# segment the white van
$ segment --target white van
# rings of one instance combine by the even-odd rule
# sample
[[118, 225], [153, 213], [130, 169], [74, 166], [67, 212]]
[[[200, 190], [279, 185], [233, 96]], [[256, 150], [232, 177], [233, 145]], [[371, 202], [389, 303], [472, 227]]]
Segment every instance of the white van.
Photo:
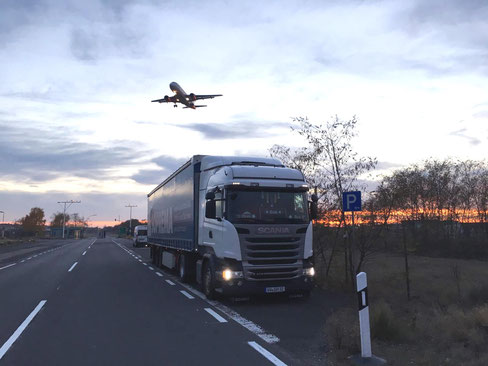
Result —
[[145, 225], [139, 225], [134, 228], [133, 247], [143, 246], [147, 246], [147, 226]]

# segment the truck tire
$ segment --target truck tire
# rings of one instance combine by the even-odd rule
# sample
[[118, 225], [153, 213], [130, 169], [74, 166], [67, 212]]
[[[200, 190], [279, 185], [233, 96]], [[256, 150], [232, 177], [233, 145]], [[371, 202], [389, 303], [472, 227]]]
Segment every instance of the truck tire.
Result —
[[206, 260], [204, 267], [202, 278], [202, 289], [207, 298], [208, 299], [212, 300], [216, 298], [215, 285], [214, 272], [212, 267], [208, 260], [207, 262]]
[[180, 254], [178, 260], [178, 275], [181, 281], [184, 282], [188, 282], [189, 280], [189, 272], [188, 259], [185, 254]]

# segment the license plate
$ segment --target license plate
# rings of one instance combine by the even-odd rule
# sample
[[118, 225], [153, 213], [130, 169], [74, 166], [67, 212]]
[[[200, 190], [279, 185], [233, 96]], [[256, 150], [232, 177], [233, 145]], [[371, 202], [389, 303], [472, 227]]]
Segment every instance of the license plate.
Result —
[[285, 292], [285, 286], [280, 286], [278, 287], [266, 287], [265, 289], [266, 293], [278, 293]]

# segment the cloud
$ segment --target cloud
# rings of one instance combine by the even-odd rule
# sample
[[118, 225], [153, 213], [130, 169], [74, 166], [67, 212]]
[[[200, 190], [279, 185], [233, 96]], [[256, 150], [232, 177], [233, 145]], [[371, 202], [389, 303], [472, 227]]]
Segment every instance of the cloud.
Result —
[[130, 178], [137, 182], [143, 184], [151, 184], [156, 185], [160, 183], [169, 176], [169, 173], [165, 170], [162, 169], [158, 170], [141, 170], [136, 174], [135, 174]]
[[155, 163], [160, 169], [145, 169], [141, 170], [136, 174], [130, 177], [138, 183], [147, 184], [153, 184], [155, 185], [160, 183], [185, 163], [190, 159], [188, 158], [177, 158], [170, 156], [166, 155], [162, 155], [152, 159], [151, 162]]
[[254, 138], [267, 138], [278, 134], [269, 130], [273, 129], [280, 128], [290, 128], [290, 123], [280, 122], [274, 122], [266, 121], [256, 122], [245, 120], [240, 120], [223, 124], [209, 123], [198, 124], [194, 123], [185, 125], [176, 125], [179, 127], [199, 132], [203, 134], [205, 138], [212, 139], [231, 139]]
[[401, 164], [392, 162], [382, 161], [378, 161], [378, 162], [375, 167], [375, 170], [384, 170], [392, 168], [398, 168], [404, 166]]
[[472, 145], [477, 145], [481, 143], [481, 139], [480, 141], [478, 138], [471, 136], [467, 134], [468, 130], [467, 128], [463, 128], [449, 133], [450, 136], [462, 137], [461, 138], [465, 139]]
[[52, 214], [56, 212], [62, 211], [63, 207], [57, 201], [74, 200], [80, 200], [81, 204], [74, 204], [68, 209], [68, 213], [78, 213], [85, 217], [96, 214], [96, 216], [90, 219], [96, 221], [112, 220], [120, 215], [122, 220], [128, 220], [129, 210], [124, 206], [130, 203], [139, 206], [132, 209], [132, 216], [139, 219], [146, 218], [147, 212], [147, 198], [146, 194], [139, 194], [129, 193], [125, 194], [117, 193], [106, 194], [101, 192], [76, 193], [55, 192], [35, 193], [15, 191], [0, 191], [0, 201], [2, 203], [6, 221], [10, 221], [21, 218], [27, 214], [32, 207], [39, 207], [45, 209], [45, 217], [49, 220]]
[[473, 116], [474, 118], [487, 119], [488, 117], [488, 110], [484, 110], [482, 111], [476, 112]]
[[0, 163], [3, 179], [7, 178], [31, 181], [35, 182], [48, 181], [61, 176], [72, 175], [80, 177], [89, 177], [97, 179], [103, 179], [108, 169], [133, 164], [145, 156], [143, 151], [136, 152], [132, 148], [124, 146], [104, 146], [76, 141], [68, 136], [76, 132], [72, 128], [59, 130], [45, 127], [41, 128], [34, 123], [24, 120], [10, 120], [0, 119]]

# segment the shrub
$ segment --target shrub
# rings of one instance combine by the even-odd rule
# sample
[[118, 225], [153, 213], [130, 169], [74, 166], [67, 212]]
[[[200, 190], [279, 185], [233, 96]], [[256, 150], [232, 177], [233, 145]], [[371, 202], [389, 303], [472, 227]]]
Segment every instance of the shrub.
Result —
[[371, 327], [372, 337], [379, 340], [391, 342], [397, 342], [404, 341], [407, 337], [408, 330], [406, 325], [402, 324], [393, 313], [390, 306], [384, 302], [379, 302], [371, 307], [372, 311], [371, 318]]
[[475, 308], [474, 311], [474, 317], [477, 325], [484, 328], [488, 330], [488, 304]]
[[360, 350], [359, 339], [359, 325], [357, 316], [357, 312], [350, 308], [343, 308], [333, 313], [328, 320], [325, 327], [325, 331], [330, 349], [335, 350], [344, 350], [351, 353], [357, 352]]
[[482, 304], [487, 304], [488, 302], [488, 283], [486, 283], [480, 286], [473, 287], [469, 292], [468, 298], [471, 304], [475, 305]]

